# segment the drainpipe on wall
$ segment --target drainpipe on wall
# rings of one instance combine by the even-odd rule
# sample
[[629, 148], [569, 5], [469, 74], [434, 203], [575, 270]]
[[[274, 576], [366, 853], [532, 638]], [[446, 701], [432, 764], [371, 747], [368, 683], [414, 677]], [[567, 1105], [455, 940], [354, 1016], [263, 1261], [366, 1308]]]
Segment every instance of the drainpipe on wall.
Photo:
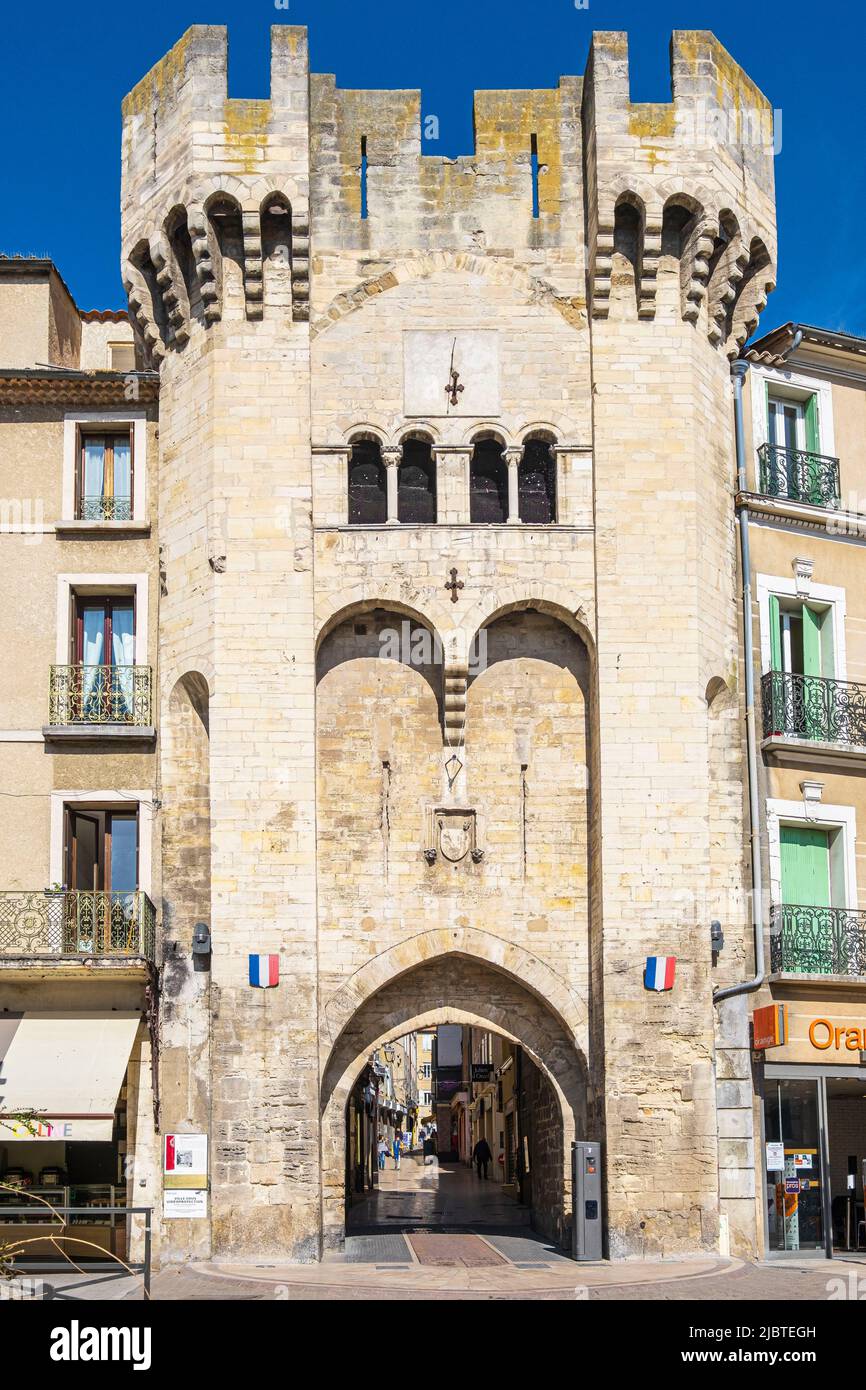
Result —
[[[760, 843], [761, 823], [759, 801], [755, 709], [755, 694], [751, 571], [748, 509], [742, 505], [739, 512], [740, 556], [742, 575], [742, 601], [744, 648], [747, 750], [751, 863], [751, 894], [756, 974], [750, 979], [716, 991], [712, 998], [716, 1005], [729, 998], [755, 992], [763, 985], [766, 974], [764, 944], [761, 848]], [[748, 362], [737, 360], [731, 368], [733, 382], [737, 473], [737, 493], [745, 492], [747, 487], [745, 441], [743, 417], [743, 382], [749, 370]], [[797, 330], [784, 357], [796, 350], [802, 340], [802, 330]]]

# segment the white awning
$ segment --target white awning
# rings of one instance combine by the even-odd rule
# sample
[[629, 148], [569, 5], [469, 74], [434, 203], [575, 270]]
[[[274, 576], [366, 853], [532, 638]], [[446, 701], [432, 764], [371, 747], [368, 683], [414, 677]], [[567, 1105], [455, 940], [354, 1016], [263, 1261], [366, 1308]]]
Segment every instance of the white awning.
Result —
[[[133, 1012], [68, 1013], [28, 1012], [21, 1014], [0, 1014], [0, 1145], [10, 1141], [57, 1140], [111, 1141], [114, 1114], [141, 1015]], [[35, 1134], [25, 1125], [12, 1125], [1, 1117], [36, 1111]]]

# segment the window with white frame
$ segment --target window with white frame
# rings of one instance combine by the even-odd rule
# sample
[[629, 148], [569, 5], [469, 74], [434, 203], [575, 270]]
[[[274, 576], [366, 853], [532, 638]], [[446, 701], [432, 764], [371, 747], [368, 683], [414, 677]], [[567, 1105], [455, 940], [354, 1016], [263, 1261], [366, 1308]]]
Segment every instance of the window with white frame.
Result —
[[150, 790], [97, 789], [86, 791], [59, 790], [51, 792], [50, 859], [50, 882], [70, 889], [128, 892], [140, 889], [149, 894], [152, 890], [153, 794]]
[[853, 807], [812, 801], [767, 800], [770, 883], [772, 907], [771, 940], [771, 970], [787, 974], [861, 974], [863, 968], [861, 940], [853, 914], [858, 906], [856, 875], [856, 815]]
[[752, 380], [753, 433], [757, 452], [757, 486], [760, 493], [792, 501], [827, 507], [837, 507], [841, 504], [838, 460], [834, 457], [835, 449], [832, 404], [832, 389], [829, 383], [791, 372], [756, 368]]
[[118, 522], [143, 524], [146, 520], [146, 417], [144, 411], [124, 412], [69, 412], [64, 417], [64, 445], [62, 499], [62, 521], [95, 525]]
[[75, 519], [91, 521], [131, 521], [133, 512], [133, 486], [134, 470], [131, 426], [102, 430], [84, 426], [80, 431], [76, 477]]
[[792, 675], [812, 676], [845, 681], [846, 677], [845, 626], [846, 597], [844, 588], [808, 582], [807, 590], [794, 579], [758, 574], [757, 581], [761, 643], [762, 669], [765, 673], [776, 671]]

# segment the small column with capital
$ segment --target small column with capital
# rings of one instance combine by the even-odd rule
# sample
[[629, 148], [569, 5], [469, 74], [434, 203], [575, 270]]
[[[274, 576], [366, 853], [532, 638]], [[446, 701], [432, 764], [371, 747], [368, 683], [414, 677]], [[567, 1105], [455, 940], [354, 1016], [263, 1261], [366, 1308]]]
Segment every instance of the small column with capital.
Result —
[[402, 457], [402, 446], [387, 446], [382, 448], [381, 454], [386, 470], [387, 502], [387, 525], [395, 525], [399, 523], [398, 506], [398, 470]]
[[502, 456], [508, 467], [508, 511], [507, 520], [508, 524], [520, 524], [519, 507], [519, 465], [523, 457], [523, 446], [506, 447], [502, 452]]

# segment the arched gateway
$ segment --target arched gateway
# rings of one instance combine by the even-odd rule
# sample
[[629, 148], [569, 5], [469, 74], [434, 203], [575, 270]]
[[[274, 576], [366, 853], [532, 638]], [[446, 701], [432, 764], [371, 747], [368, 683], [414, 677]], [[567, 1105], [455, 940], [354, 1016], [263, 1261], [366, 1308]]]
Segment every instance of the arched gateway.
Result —
[[[569, 1241], [571, 1217], [570, 1145], [576, 1134], [585, 1133], [587, 1093], [586, 1068], [574, 1029], [582, 1030], [586, 1012], [559, 987], [555, 990], [567, 1012], [566, 1018], [513, 971], [493, 962], [497, 956], [525, 966], [531, 978], [550, 974], [546, 967], [492, 937], [483, 942], [460, 930], [432, 932], [406, 944], [404, 956], [413, 955], [422, 962], [407, 967], [362, 999], [329, 1050], [322, 1083], [322, 1156], [323, 1236], [326, 1249], [341, 1246], [344, 1232], [346, 1106], [350, 1093], [364, 1062], [374, 1050], [400, 1035], [442, 1023], [456, 1023], [489, 1029], [519, 1044], [538, 1068], [556, 1100], [548, 1123], [553, 1131], [539, 1148], [534, 1225], [561, 1245]], [[357, 1000], [368, 980], [355, 982]], [[472, 946], [485, 948], [484, 956], [473, 953]]]

